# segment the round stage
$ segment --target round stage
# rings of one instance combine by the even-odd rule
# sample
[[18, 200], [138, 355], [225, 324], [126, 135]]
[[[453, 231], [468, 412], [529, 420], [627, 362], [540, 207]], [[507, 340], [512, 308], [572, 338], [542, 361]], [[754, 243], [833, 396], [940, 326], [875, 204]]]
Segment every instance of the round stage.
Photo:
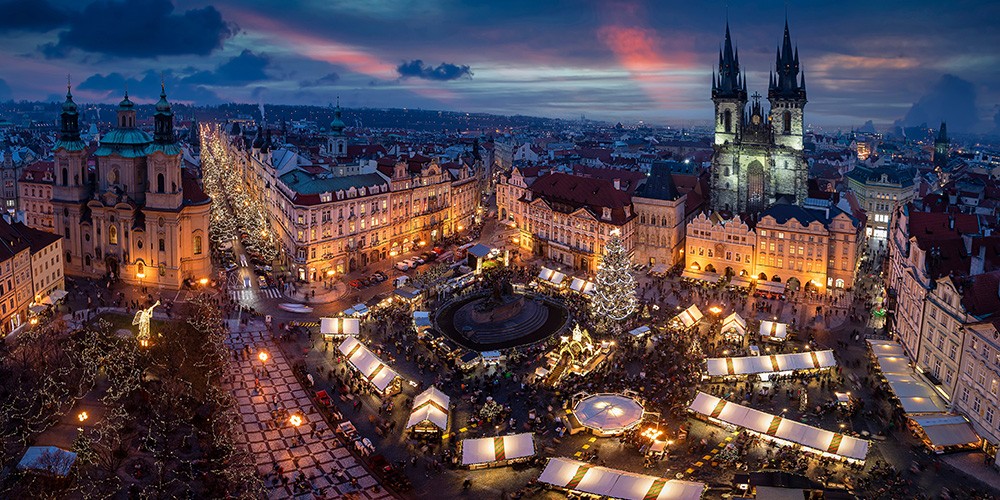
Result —
[[481, 352], [504, 349], [531, 344], [545, 339], [565, 328], [570, 314], [562, 305], [540, 296], [531, 296], [507, 290], [506, 293], [486, 291], [450, 301], [441, 308], [436, 316], [437, 328], [445, 335], [464, 347]]
[[610, 436], [619, 434], [635, 426], [642, 420], [644, 413], [644, 407], [634, 398], [618, 394], [603, 393], [588, 396], [577, 402], [573, 409], [573, 414], [583, 426], [591, 429], [599, 435]]

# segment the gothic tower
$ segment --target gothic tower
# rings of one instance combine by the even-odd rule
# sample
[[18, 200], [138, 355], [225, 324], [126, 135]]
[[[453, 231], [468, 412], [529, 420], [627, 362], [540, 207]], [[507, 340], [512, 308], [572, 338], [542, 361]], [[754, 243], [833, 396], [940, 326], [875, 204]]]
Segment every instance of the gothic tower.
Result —
[[808, 194], [807, 182], [808, 178], [808, 168], [802, 156], [803, 147], [804, 107], [807, 101], [804, 72], [800, 75], [799, 55], [797, 47], [793, 48], [786, 18], [782, 44], [776, 53], [775, 69], [770, 78], [768, 96], [770, 107], [770, 117], [776, 150], [773, 177], [775, 194], [793, 195], [797, 204], [803, 203]]
[[946, 123], [942, 121], [939, 131], [934, 143], [933, 162], [936, 171], [940, 172], [947, 169], [949, 149], [950, 149], [950, 143], [947, 134]]
[[727, 21], [725, 33], [724, 48], [719, 51], [718, 76], [713, 73], [712, 99], [715, 106], [715, 144], [723, 144], [727, 142], [735, 142], [740, 134], [740, 126], [743, 121], [743, 113], [747, 100], [745, 81], [740, 72], [738, 50], [734, 51], [729, 26]]

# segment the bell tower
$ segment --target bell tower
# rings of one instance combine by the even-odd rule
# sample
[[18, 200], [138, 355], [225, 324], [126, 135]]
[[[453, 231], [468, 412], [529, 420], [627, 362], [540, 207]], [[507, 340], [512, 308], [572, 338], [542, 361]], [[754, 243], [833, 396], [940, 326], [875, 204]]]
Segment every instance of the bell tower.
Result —
[[173, 115], [171, 106], [166, 97], [164, 86], [161, 82], [161, 91], [160, 98], [155, 107], [154, 122], [154, 135], [152, 144], [149, 146], [146, 164], [147, 172], [146, 195], [145, 193], [146, 207], [154, 209], [177, 209], [182, 205], [181, 150], [178, 145], [173, 126]]
[[342, 119], [342, 112], [338, 97], [337, 105], [334, 112], [334, 118], [330, 125], [330, 134], [327, 141], [327, 150], [330, 155], [337, 158], [347, 156], [347, 139], [344, 130], [346, 126]]
[[87, 198], [88, 177], [87, 166], [84, 156], [86, 145], [80, 138], [79, 116], [77, 106], [73, 100], [70, 85], [67, 83], [67, 92], [60, 116], [60, 134], [54, 148], [55, 165], [54, 174], [55, 180], [54, 184], [53, 197], [58, 200], [71, 201], [80, 201]]
[[743, 122], [743, 113], [747, 100], [747, 95], [745, 78], [740, 72], [738, 50], [734, 51], [729, 26], [727, 21], [725, 33], [724, 48], [719, 52], [718, 75], [713, 74], [712, 97], [715, 108], [715, 144], [735, 143], [741, 134], [741, 126]]
[[782, 45], [776, 53], [775, 71], [770, 76], [768, 97], [770, 104], [770, 118], [774, 132], [776, 145], [788, 147], [798, 151], [803, 150], [803, 113], [806, 102], [806, 93], [804, 72], [800, 77], [799, 57], [797, 47], [793, 49], [787, 20], [786, 18]]

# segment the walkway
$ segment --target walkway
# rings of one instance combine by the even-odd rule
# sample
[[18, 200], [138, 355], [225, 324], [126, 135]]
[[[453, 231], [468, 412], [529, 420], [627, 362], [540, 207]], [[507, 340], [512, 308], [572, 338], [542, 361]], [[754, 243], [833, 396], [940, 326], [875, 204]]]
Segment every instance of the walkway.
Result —
[[[372, 499], [391, 498], [335, 435], [313, 406], [306, 392], [292, 374], [292, 369], [261, 323], [253, 322], [246, 330], [231, 331], [227, 344], [237, 355], [230, 372], [233, 376], [225, 386], [232, 391], [237, 400], [243, 423], [243, 438], [255, 456], [259, 472], [265, 476], [270, 499], [289, 498], [329, 498], [353, 495], [357, 498]], [[289, 413], [302, 415], [304, 422], [298, 430], [290, 426], [287, 419], [278, 422], [277, 428], [269, 427], [268, 422], [272, 420], [272, 410], [286, 409]], [[260, 378], [260, 393], [255, 389], [256, 373], [262, 365], [257, 356], [261, 350], [268, 352], [267, 374]], [[294, 491], [295, 479], [301, 471], [313, 489]], [[287, 481], [273, 474], [275, 463], [281, 468]], [[301, 436], [301, 444], [296, 446], [296, 435]]]

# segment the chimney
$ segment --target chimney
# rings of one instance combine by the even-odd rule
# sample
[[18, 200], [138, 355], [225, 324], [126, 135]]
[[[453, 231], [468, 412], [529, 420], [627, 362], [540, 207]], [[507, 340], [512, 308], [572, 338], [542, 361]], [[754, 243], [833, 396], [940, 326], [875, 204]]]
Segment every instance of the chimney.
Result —
[[621, 183], [619, 178], [615, 178], [613, 181], [614, 184], [614, 188], [617, 190], [621, 190]]

